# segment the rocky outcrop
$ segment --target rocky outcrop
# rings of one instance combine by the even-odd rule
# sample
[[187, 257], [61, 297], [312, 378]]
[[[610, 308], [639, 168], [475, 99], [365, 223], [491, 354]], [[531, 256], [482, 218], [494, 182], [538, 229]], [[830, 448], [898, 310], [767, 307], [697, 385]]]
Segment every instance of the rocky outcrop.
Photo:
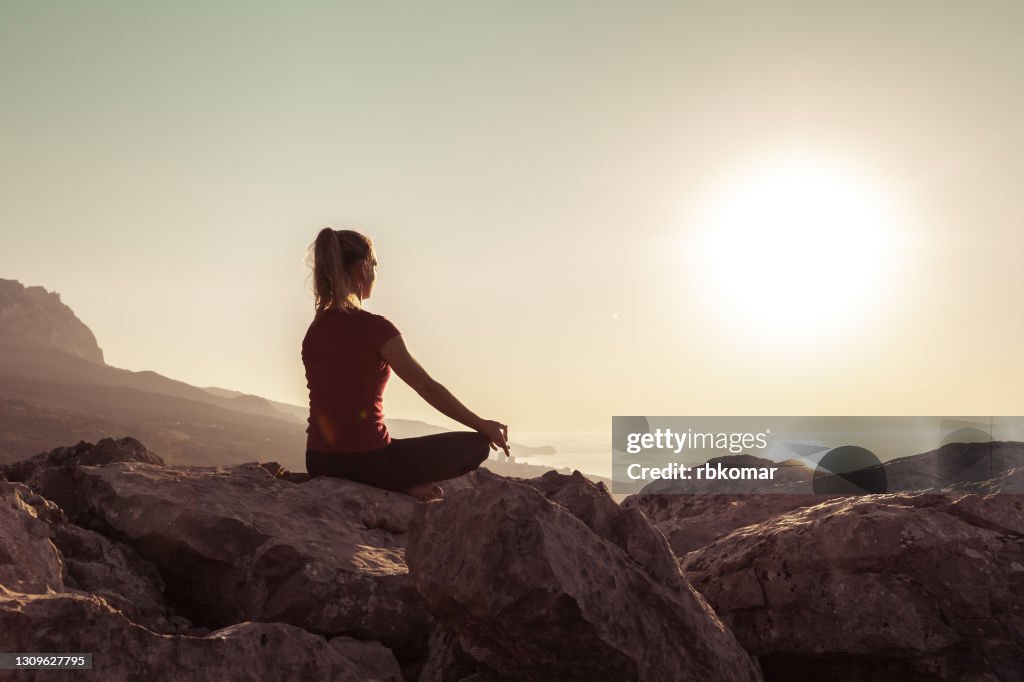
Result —
[[126, 458], [96, 467], [72, 463], [54, 467], [38, 466], [25, 482], [61, 507], [73, 522], [130, 546], [139, 555], [159, 567], [169, 605], [197, 625], [216, 629], [244, 621], [281, 621], [330, 636], [341, 635], [382, 642], [406, 660], [422, 657], [428, 634], [427, 612], [406, 589], [405, 533], [417, 503], [413, 498], [338, 479], [318, 478], [300, 486], [274, 476], [268, 469], [257, 465], [230, 467], [164, 467], [152, 463], [135, 449], [137, 442], [126, 449]]
[[[21, 509], [20, 522], [7, 524], [11, 529], [27, 524], [44, 544], [39, 551], [28, 551], [25, 542], [3, 544], [22, 547], [22, 556], [44, 558], [49, 561], [55, 557], [61, 580], [26, 590], [18, 582], [0, 579], [0, 585], [19, 591], [35, 592], [79, 590], [102, 597], [134, 622], [160, 633], [194, 632], [191, 624], [165, 604], [163, 594], [165, 586], [155, 565], [139, 556], [131, 547], [69, 522], [59, 506], [25, 486], [2, 481], [10, 509]], [[96, 466], [121, 461], [135, 461], [162, 464], [161, 460], [133, 438], [119, 440], [105, 439], [94, 445], [82, 442], [72, 447], [64, 447], [6, 467], [0, 466], [0, 471], [9, 481], [23, 481], [56, 467], [61, 470], [78, 465]], [[49, 574], [32, 570], [37, 576]]]
[[67, 522], [61, 509], [24, 485], [0, 480], [0, 565], [0, 585], [16, 592], [35, 593], [82, 591], [100, 596], [138, 623], [160, 633], [193, 632], [191, 624], [165, 605], [163, 597], [164, 584], [154, 565], [138, 556], [131, 548]]
[[664, 538], [638, 510], [619, 509], [604, 488], [575, 473], [515, 482], [482, 470], [446, 483], [450, 498], [436, 505], [344, 480], [294, 476], [275, 463], [222, 467], [166, 467], [137, 440], [109, 440], [54, 450], [3, 470], [24, 482], [0, 482], [0, 651], [92, 651], [105, 679], [216, 677], [220, 679], [421, 679], [425, 680], [492, 679], [760, 679], [759, 668], [685, 579]]
[[59, 294], [37, 286], [25, 287], [17, 281], [0, 279], [0, 344], [45, 347], [78, 357], [97, 364], [104, 364], [103, 355], [92, 332], [74, 313], [70, 308], [61, 302]]
[[842, 680], [1014, 680], [1024, 678], [1024, 606], [1024, 496], [1024, 469], [1020, 468], [1022, 444], [1011, 442], [945, 444], [940, 449], [883, 464], [891, 487], [945, 492], [855, 496], [806, 493], [807, 486], [784, 484], [770, 494], [640, 494], [624, 500], [623, 507], [639, 509], [666, 535], [689, 580], [711, 603], [748, 651], [758, 656], [767, 680]]
[[[342, 637], [330, 640], [294, 626], [278, 623], [240, 622], [214, 632], [196, 627], [165, 604], [165, 587], [155, 566], [124, 545], [67, 522], [61, 509], [22, 484], [0, 480], [0, 652], [94, 652], [94, 666], [105, 680], [194, 680], [197, 674], [223, 680], [292, 679], [299, 673], [304, 679], [329, 680], [401, 679], [398, 664], [389, 650], [375, 642], [363, 642]], [[21, 671], [19, 680], [53, 679], [52, 671]]]
[[669, 679], [760, 680], [759, 669], [684, 578], [663, 537], [633, 510], [618, 510], [605, 491], [578, 476], [548, 475], [535, 481], [519, 482], [492, 476], [473, 487], [453, 493], [444, 503], [424, 505], [413, 531], [407, 554], [412, 582], [442, 629], [434, 634], [422, 680], [462, 679], [657, 680]]
[[686, 575], [715, 608], [747, 650], [759, 657], [767, 679], [806, 680], [834, 679], [853, 680], [1015, 680], [1024, 678], [1024, 545], [1024, 504], [1018, 495], [924, 495], [851, 496], [790, 512], [741, 529], [687, 555], [684, 565]]
[[9, 464], [0, 464], [0, 474], [10, 481], [25, 482], [36, 472], [53, 468], [77, 465], [90, 466], [99, 466], [116, 462], [129, 461], [139, 462], [164, 466], [164, 460], [150, 451], [136, 439], [128, 437], [119, 439], [105, 438], [94, 444], [81, 441], [75, 446], [57, 448], [22, 461]]
[[[444, 484], [448, 499], [434, 504], [344, 480], [293, 475], [274, 462], [218, 467], [169, 467], [137, 440], [109, 440], [59, 449], [3, 468], [0, 483], [0, 651], [93, 652], [95, 674], [110, 680], [175, 679], [590, 680], [759, 680], [889, 680], [1017, 680], [1024, 670], [1024, 499], [1008, 494], [819, 496], [811, 495], [639, 495], [617, 506], [604, 488], [579, 475], [548, 474], [534, 479], [507, 479], [482, 469]], [[1007, 469], [979, 489], [1019, 490], [1022, 469]], [[23, 679], [44, 679], [42, 673], [25, 672]]]

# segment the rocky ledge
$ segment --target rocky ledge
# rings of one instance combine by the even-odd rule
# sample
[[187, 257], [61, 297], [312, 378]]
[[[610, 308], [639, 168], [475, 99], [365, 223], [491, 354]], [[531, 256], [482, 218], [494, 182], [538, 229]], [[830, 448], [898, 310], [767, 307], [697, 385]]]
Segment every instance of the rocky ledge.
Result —
[[[433, 504], [345, 480], [290, 475], [274, 463], [221, 467], [170, 467], [136, 440], [109, 440], [57, 449], [0, 470], [0, 652], [94, 653], [94, 674], [105, 680], [490, 680], [971, 680], [998, 682], [1024, 679], [1024, 500], [1016, 494], [762, 495], [636, 495], [617, 506], [604, 488], [576, 474], [511, 480], [480, 469], [447, 485], [448, 499]], [[1023, 470], [1014, 467], [999, 473], [997, 489], [1019, 490]], [[51, 672], [26, 671], [19, 679], [52, 679]]]
[[[534, 480], [507, 479], [481, 470], [461, 479], [444, 502], [430, 504], [345, 480], [286, 476], [276, 464], [221, 467], [169, 467], [135, 439], [108, 440], [58, 449], [0, 470], [0, 652], [93, 652], [93, 666], [104, 680], [287, 680], [521, 680], [761, 680], [760, 666], [684, 576], [664, 537], [639, 510], [619, 508], [604, 489], [580, 476], [551, 473]], [[26, 671], [20, 679], [50, 679], [49, 672]]]

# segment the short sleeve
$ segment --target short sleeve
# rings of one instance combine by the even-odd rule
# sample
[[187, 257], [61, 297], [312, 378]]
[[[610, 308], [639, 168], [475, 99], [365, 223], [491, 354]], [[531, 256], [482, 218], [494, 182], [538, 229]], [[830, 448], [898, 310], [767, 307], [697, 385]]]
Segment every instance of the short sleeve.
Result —
[[393, 323], [385, 317], [378, 315], [373, 315], [369, 334], [370, 340], [375, 348], [379, 348], [388, 341], [401, 333]]

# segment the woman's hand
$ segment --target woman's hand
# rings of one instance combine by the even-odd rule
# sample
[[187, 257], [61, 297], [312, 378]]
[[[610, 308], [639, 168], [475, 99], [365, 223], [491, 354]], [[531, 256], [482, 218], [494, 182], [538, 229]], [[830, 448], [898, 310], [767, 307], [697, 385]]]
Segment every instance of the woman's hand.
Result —
[[502, 449], [507, 457], [510, 455], [508, 443], [508, 426], [497, 421], [489, 420], [481, 420], [480, 424], [475, 429], [490, 441], [490, 446], [492, 450]]

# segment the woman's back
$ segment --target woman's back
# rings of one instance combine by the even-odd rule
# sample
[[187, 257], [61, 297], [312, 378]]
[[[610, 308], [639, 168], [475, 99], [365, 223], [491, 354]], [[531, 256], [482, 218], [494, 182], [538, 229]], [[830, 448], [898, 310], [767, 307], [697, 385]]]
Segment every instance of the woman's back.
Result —
[[307, 432], [307, 449], [325, 452], [347, 453], [371, 451], [387, 446], [391, 439], [383, 420], [383, 392], [391, 372], [389, 367], [380, 354], [380, 347], [400, 332], [388, 319], [364, 310], [344, 311], [329, 309], [318, 314], [307, 331], [302, 344], [302, 355], [310, 397], [310, 414]]

